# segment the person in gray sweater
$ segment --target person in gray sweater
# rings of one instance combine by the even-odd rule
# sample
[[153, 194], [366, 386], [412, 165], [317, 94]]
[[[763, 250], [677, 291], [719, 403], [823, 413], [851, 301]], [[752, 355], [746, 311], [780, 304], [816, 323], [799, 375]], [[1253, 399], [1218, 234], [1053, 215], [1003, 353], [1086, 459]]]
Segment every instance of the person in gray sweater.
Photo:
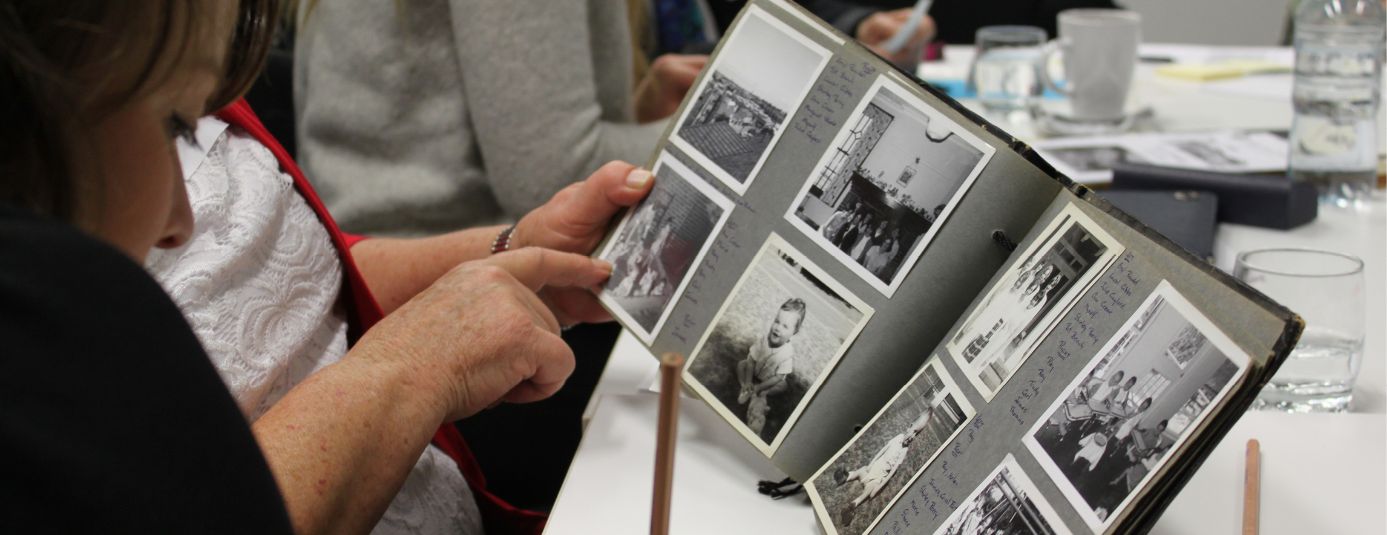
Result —
[[508, 0], [502, 3], [473, 0], [338, 0], [303, 4], [295, 47], [294, 88], [300, 163], [344, 230], [388, 236], [431, 234], [509, 220], [542, 204], [559, 190], [612, 160], [647, 162], [666, 123], [707, 59], [703, 56], [661, 56], [639, 86], [634, 79], [632, 42], [625, 0]]

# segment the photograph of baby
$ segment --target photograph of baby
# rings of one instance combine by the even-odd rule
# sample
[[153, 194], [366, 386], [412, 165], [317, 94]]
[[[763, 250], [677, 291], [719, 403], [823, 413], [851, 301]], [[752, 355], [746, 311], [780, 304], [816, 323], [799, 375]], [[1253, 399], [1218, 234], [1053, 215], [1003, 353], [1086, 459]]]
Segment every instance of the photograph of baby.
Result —
[[1178, 449], [1244, 374], [1249, 358], [1164, 280], [1099, 352], [1098, 356], [1024, 437], [1022, 441], [1094, 531], [1106, 530], [1174, 451]]
[[910, 382], [831, 460], [812, 477], [806, 487], [822, 524], [829, 533], [850, 534], [865, 533], [871, 528], [975, 413], [937, 357], [931, 358]]
[[652, 343], [704, 255], [732, 211], [734, 204], [668, 153], [662, 153], [654, 168], [655, 182], [650, 194], [627, 213], [598, 257], [613, 263], [613, 270], [599, 297], [611, 312], [648, 345]]
[[758, 6], [750, 6], [725, 39], [721, 49], [696, 88], [694, 100], [686, 105], [670, 140], [702, 167], [739, 194], [744, 193], [831, 55], [829, 51], [774, 18]]
[[880, 76], [813, 169], [785, 218], [882, 293], [890, 297], [996, 150], [921, 101], [890, 78]]
[[1018, 260], [977, 305], [953, 337], [949, 338], [946, 347], [970, 381], [990, 401], [1062, 316], [1072, 302], [1088, 288], [1096, 278], [1124, 248], [1073, 205], [1067, 205], [1041, 233], [1040, 238], [1019, 255]]
[[1007, 455], [997, 468], [963, 502], [934, 534], [937, 535], [1051, 535], [1071, 533], [1059, 519], [1052, 507], [1045, 501], [1033, 483], [1021, 469], [1012, 455]]
[[765, 242], [719, 310], [713, 322], [696, 347], [684, 373], [685, 382], [767, 456], [772, 455], [805, 406], [872, 315], [872, 310], [773, 232]]

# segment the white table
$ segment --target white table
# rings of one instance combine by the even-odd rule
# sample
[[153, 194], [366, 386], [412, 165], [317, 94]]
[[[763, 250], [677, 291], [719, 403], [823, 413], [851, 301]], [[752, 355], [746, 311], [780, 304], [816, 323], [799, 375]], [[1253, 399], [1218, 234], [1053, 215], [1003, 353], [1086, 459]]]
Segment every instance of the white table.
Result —
[[[1234, 128], [1260, 130], [1289, 129], [1292, 117], [1291, 94], [1291, 74], [1271, 74], [1207, 82], [1198, 82], [1162, 77], [1155, 72], [1161, 64], [1139, 63], [1127, 109], [1152, 108], [1156, 114], [1147, 128], [1165, 132], [1185, 132]], [[1143, 57], [1165, 57], [1179, 61], [1200, 62], [1236, 58], [1254, 58], [1280, 62], [1289, 65], [1293, 57], [1287, 48], [1212, 47], [1165, 44], [1144, 44], [1139, 51]], [[922, 63], [916, 74], [927, 81], [946, 80], [964, 80], [974, 54], [972, 46], [950, 46], [945, 49], [945, 62]], [[965, 100], [977, 112], [1021, 139], [1037, 140], [1043, 137], [1029, 118], [1019, 113], [1001, 114], [988, 111]]]
[[[1356, 254], [1365, 260], [1367, 301], [1365, 358], [1355, 391], [1354, 414], [1305, 415], [1253, 412], [1244, 416], [1167, 510], [1153, 534], [1235, 533], [1240, 522], [1244, 443], [1250, 436], [1260, 439], [1264, 451], [1262, 529], [1265, 534], [1326, 533], [1387, 533], [1383, 504], [1387, 502], [1387, 417], [1387, 348], [1384, 344], [1387, 267], [1387, 204], [1381, 193], [1359, 211], [1323, 208], [1315, 222], [1287, 232], [1235, 225], [1219, 225], [1214, 250], [1219, 266], [1230, 270], [1237, 252], [1254, 248], [1306, 245]], [[658, 371], [655, 359], [631, 335], [620, 337], [589, 409], [590, 422], [549, 521], [547, 534], [636, 533], [648, 531], [655, 434], [656, 396], [644, 391]], [[686, 399], [682, 409], [672, 520], [674, 533], [819, 533], [812, 510], [803, 498], [775, 502], [755, 494], [754, 481], [781, 477], [767, 461], [698, 400]], [[1225, 128], [1286, 129], [1290, 123], [1289, 78], [1280, 75], [1206, 84], [1159, 79], [1148, 65], [1139, 68], [1136, 99], [1155, 107], [1157, 127], [1168, 132]], [[1167, 56], [1285, 54], [1277, 50], [1219, 49], [1144, 45], [1142, 53]], [[925, 78], [966, 69], [967, 46], [950, 50], [946, 65], [926, 66]], [[1030, 125], [998, 123], [1023, 139], [1036, 136]]]
[[[1156, 524], [1152, 534], [1237, 533], [1241, 518], [1244, 443], [1249, 438], [1258, 438], [1263, 451], [1262, 534], [1387, 534], [1382, 508], [1387, 499], [1383, 476], [1387, 429], [1380, 414], [1302, 415], [1250, 412], [1233, 428]], [[820, 533], [814, 514], [804, 495], [776, 502], [754, 492], [756, 480], [778, 480], [783, 476], [703, 403], [686, 398], [682, 405], [672, 510], [672, 533], [776, 533]], [[600, 398], [545, 531], [552, 535], [647, 533], [651, 500], [658, 397], [650, 393], [622, 395], [609, 394]]]

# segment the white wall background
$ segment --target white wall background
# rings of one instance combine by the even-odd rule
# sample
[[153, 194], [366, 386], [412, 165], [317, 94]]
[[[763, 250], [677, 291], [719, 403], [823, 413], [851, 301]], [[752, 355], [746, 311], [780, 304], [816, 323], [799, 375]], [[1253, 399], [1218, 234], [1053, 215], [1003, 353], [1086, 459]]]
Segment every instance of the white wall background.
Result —
[[1120, 5], [1141, 13], [1143, 20], [1143, 43], [1178, 43], [1257, 46], [1280, 45], [1291, 0], [1116, 0]]

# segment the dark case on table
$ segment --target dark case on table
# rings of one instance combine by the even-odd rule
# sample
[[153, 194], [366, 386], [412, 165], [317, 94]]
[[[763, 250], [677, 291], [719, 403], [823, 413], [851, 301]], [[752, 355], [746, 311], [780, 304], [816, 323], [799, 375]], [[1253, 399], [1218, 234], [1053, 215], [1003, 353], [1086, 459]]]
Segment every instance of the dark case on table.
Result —
[[1199, 191], [1156, 191], [1106, 190], [1097, 193], [1114, 205], [1165, 236], [1198, 257], [1210, 260], [1213, 254], [1213, 242], [1219, 204], [1219, 198], [1212, 193]]
[[1278, 229], [1290, 229], [1312, 221], [1317, 217], [1317, 190], [1309, 183], [1291, 181], [1284, 174], [1233, 174], [1132, 164], [1119, 164], [1114, 167], [1112, 190], [1188, 190], [1210, 192], [1218, 197], [1218, 221]]

